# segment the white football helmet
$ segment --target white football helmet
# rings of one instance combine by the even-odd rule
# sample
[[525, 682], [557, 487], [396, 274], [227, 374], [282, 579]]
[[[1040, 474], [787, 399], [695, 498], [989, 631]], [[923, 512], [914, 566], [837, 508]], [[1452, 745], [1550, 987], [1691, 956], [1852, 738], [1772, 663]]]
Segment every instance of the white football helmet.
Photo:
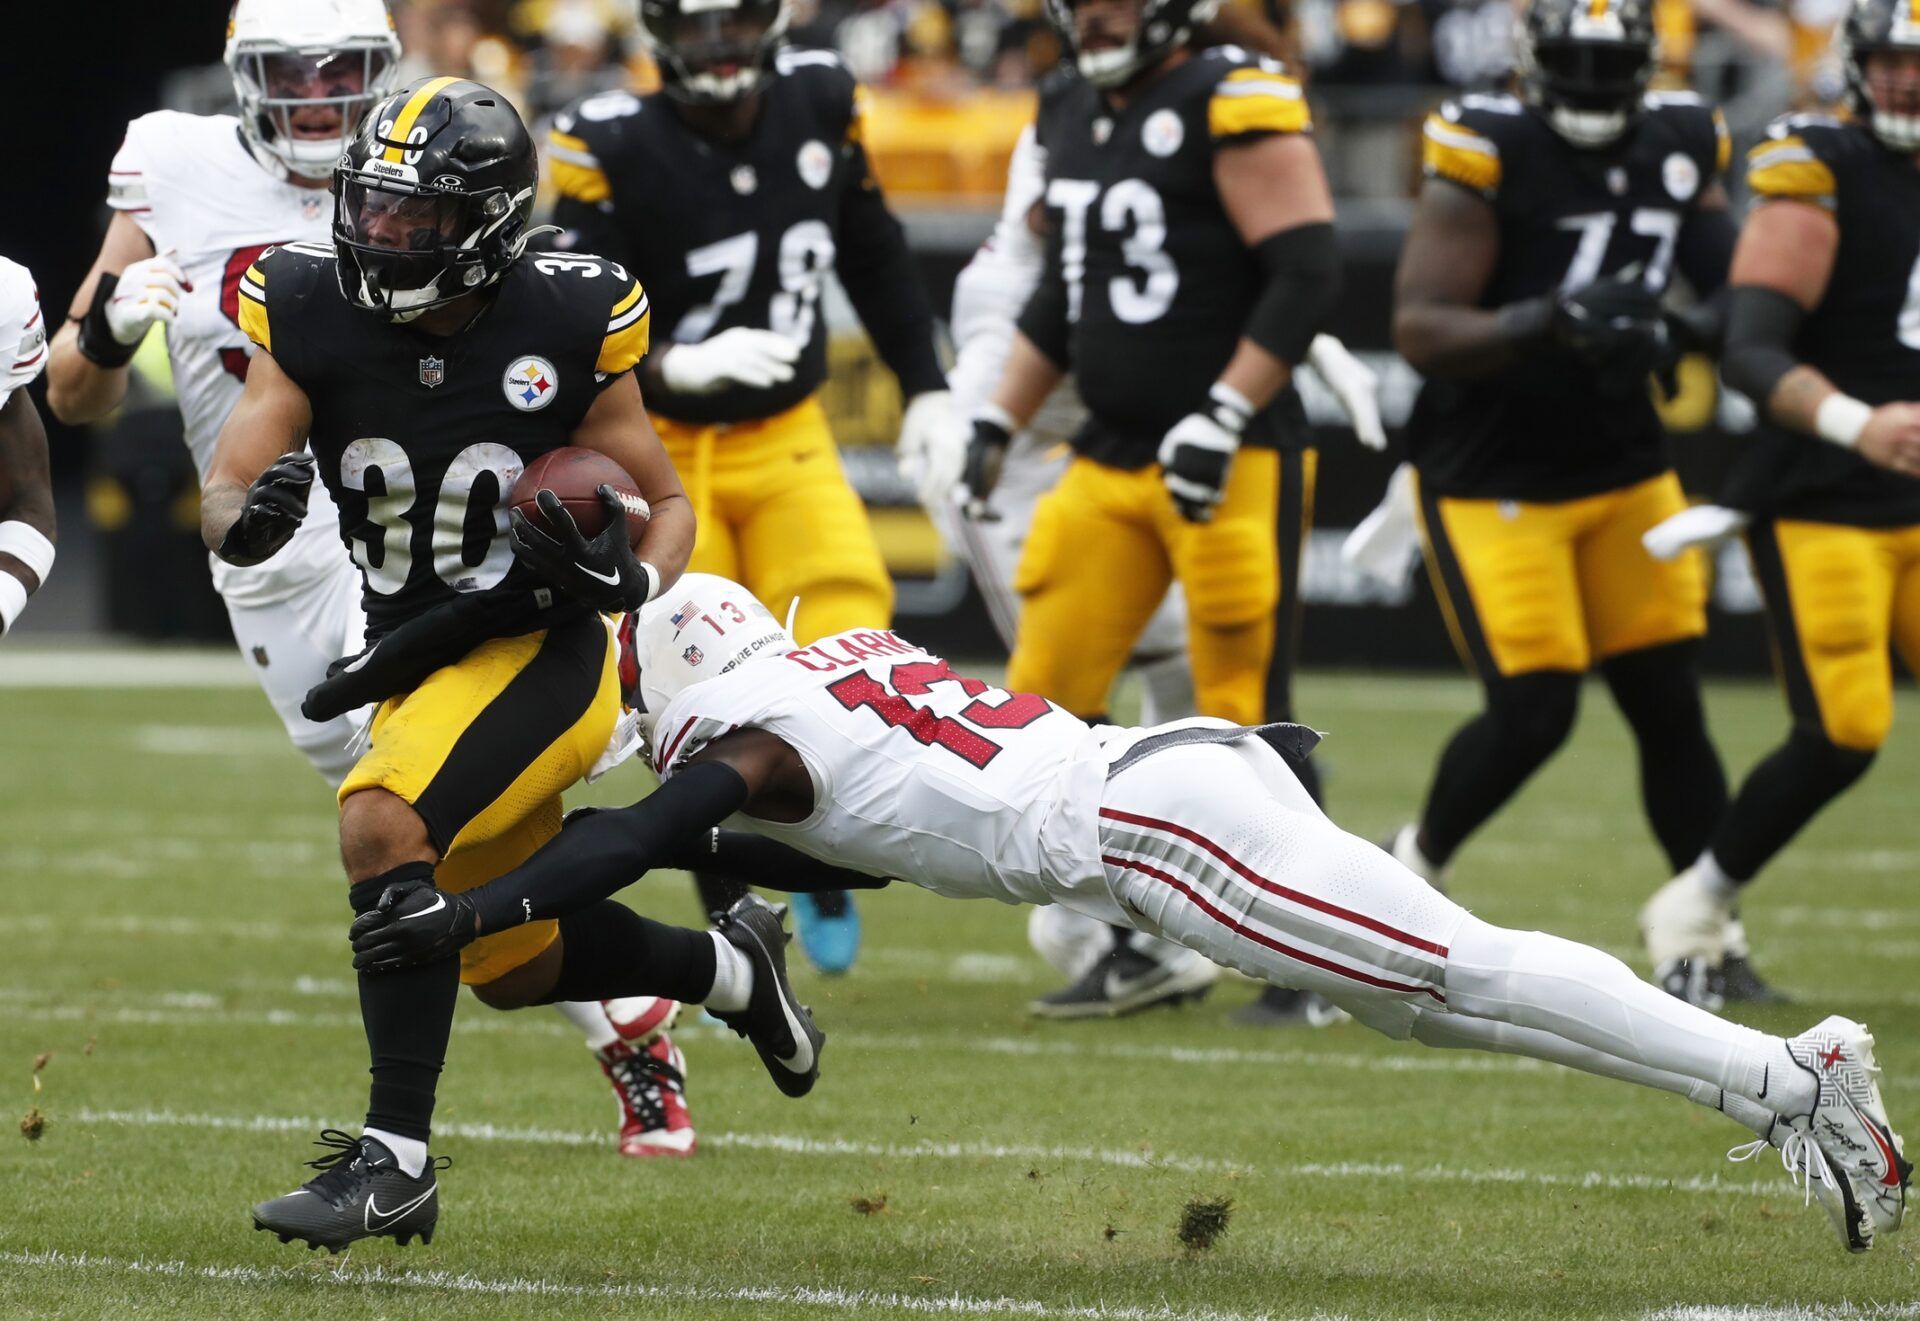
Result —
[[370, 106], [389, 90], [402, 51], [384, 0], [237, 0], [230, 19], [224, 59], [235, 84], [243, 136], [258, 160], [280, 177], [327, 178], [349, 135]]
[[710, 574], [688, 573], [641, 610], [634, 640], [639, 666], [638, 701], [644, 733], [651, 744], [655, 722], [671, 700], [686, 688], [757, 661], [774, 659], [798, 649], [789, 631], [747, 588], [731, 580]]

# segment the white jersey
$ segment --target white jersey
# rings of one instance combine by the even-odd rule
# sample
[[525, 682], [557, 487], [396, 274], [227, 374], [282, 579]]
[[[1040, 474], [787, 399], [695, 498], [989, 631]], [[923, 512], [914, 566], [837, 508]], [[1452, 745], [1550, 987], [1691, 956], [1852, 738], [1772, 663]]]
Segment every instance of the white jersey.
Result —
[[[252, 346], [238, 324], [239, 283], [245, 270], [267, 247], [301, 240], [329, 242], [332, 198], [326, 190], [305, 188], [277, 179], [258, 163], [243, 143], [236, 118], [157, 111], [129, 122], [125, 141], [110, 167], [109, 204], [139, 225], [159, 253], [172, 256], [192, 284], [166, 337], [187, 446], [203, 483], [221, 427], [239, 399]], [[336, 572], [347, 554], [339, 541], [335, 508], [321, 484], [314, 483], [304, 524], [285, 548], [261, 565], [243, 568], [212, 560], [215, 587], [232, 603], [247, 605], [265, 604], [294, 595], [316, 579]]]
[[[1041, 697], [1011, 693], [953, 673], [944, 661], [886, 631], [847, 631], [773, 659], [756, 660], [684, 689], [667, 704], [654, 729], [653, 765], [664, 780], [713, 739], [746, 725], [775, 734], [799, 753], [813, 782], [815, 809], [806, 820], [791, 825], [744, 817], [738, 823], [821, 860], [912, 883], [951, 897], [989, 897], [1013, 904], [1067, 902], [1105, 914], [1111, 908], [1094, 839], [1108, 756], [1094, 730]], [[697, 626], [680, 635], [698, 652]]]
[[14, 391], [31, 383], [44, 368], [47, 358], [47, 336], [34, 279], [27, 268], [0, 256], [0, 407], [4, 407]]

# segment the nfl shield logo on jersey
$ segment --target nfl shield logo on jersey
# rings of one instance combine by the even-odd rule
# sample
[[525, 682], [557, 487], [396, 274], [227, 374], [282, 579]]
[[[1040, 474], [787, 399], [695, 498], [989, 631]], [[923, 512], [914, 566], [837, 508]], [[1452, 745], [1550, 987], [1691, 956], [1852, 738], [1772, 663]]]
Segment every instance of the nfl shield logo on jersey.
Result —
[[683, 652], [683, 660], [687, 665], [696, 667], [702, 664], [704, 660], [704, 654], [696, 645], [690, 645]]
[[424, 387], [435, 388], [444, 381], [444, 362], [437, 357], [429, 356], [419, 360], [419, 381]]
[[502, 386], [507, 401], [517, 410], [527, 412], [536, 411], [550, 403], [557, 389], [557, 376], [551, 363], [541, 357], [529, 355], [516, 359], [508, 368], [503, 377]]

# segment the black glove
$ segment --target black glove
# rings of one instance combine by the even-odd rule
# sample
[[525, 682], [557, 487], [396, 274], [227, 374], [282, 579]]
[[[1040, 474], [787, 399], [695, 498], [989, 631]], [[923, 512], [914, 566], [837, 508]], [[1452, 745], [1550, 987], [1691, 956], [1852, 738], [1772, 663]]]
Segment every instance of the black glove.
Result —
[[972, 436], [969, 442], [962, 476], [963, 512], [966, 517], [980, 521], [997, 521], [998, 515], [987, 509], [986, 500], [997, 483], [1011, 439], [1010, 430], [1000, 422], [984, 417], [974, 419]]
[[1619, 397], [1645, 389], [1646, 381], [1666, 351], [1668, 331], [1659, 296], [1649, 289], [1637, 266], [1576, 290], [1556, 293], [1549, 329], [1551, 336], [1592, 368], [1602, 396]]
[[584, 537], [555, 493], [542, 488], [535, 497], [543, 515], [558, 535], [549, 535], [516, 510], [511, 511], [511, 539], [517, 556], [540, 576], [580, 602], [609, 613], [635, 611], [649, 599], [652, 581], [630, 546], [625, 510], [610, 486], [602, 485], [596, 489], [609, 520], [601, 532], [590, 540]]
[[450, 959], [478, 936], [478, 922], [474, 907], [464, 894], [446, 893], [423, 881], [407, 881], [388, 885], [375, 908], [357, 917], [348, 931], [354, 951], [354, 969], [384, 973]]
[[242, 512], [229, 529], [217, 553], [222, 560], [238, 564], [256, 564], [278, 551], [292, 536], [307, 513], [309, 493], [315, 476], [315, 458], [306, 451], [294, 451], [279, 455], [251, 485]]

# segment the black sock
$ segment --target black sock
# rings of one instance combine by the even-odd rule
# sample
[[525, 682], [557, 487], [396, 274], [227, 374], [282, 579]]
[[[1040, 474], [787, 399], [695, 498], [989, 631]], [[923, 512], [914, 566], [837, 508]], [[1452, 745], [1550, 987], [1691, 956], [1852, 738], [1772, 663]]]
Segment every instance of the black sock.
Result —
[[[394, 972], [358, 974], [360, 1006], [369, 1049], [371, 1084], [366, 1126], [422, 1141], [428, 1140], [438, 1078], [443, 1067], [459, 988], [459, 959], [453, 956], [435, 963]], [[410, 880], [433, 881], [434, 864], [416, 861], [350, 886], [349, 898], [356, 915], [374, 909], [387, 885]]]
[[1577, 711], [1580, 675], [1564, 672], [1536, 672], [1495, 681], [1487, 687], [1487, 708], [1457, 731], [1441, 755], [1421, 822], [1420, 847], [1434, 865], [1443, 866], [1469, 835], [1495, 813], [1564, 741]]
[[715, 915], [726, 913], [736, 901], [749, 892], [749, 887], [734, 877], [707, 871], [697, 871], [692, 874], [704, 914]]
[[1602, 663], [1602, 673], [1637, 740], [1644, 811], [1674, 873], [1695, 862], [1727, 809], [1727, 784], [1719, 757], [1708, 733], [1695, 665], [1698, 642], [1690, 640], [1624, 654]]
[[1875, 752], [1842, 747], [1811, 731], [1796, 728], [1787, 740], [1749, 773], [1711, 841], [1715, 861], [1726, 875], [1744, 883], [1750, 879], [1827, 804], [1862, 776], [1874, 760]]
[[602, 900], [559, 919], [563, 961], [555, 984], [543, 1002], [590, 1001], [642, 995], [658, 996], [698, 1004], [712, 991], [717, 962], [710, 932], [672, 926], [649, 919], [614, 901]]

